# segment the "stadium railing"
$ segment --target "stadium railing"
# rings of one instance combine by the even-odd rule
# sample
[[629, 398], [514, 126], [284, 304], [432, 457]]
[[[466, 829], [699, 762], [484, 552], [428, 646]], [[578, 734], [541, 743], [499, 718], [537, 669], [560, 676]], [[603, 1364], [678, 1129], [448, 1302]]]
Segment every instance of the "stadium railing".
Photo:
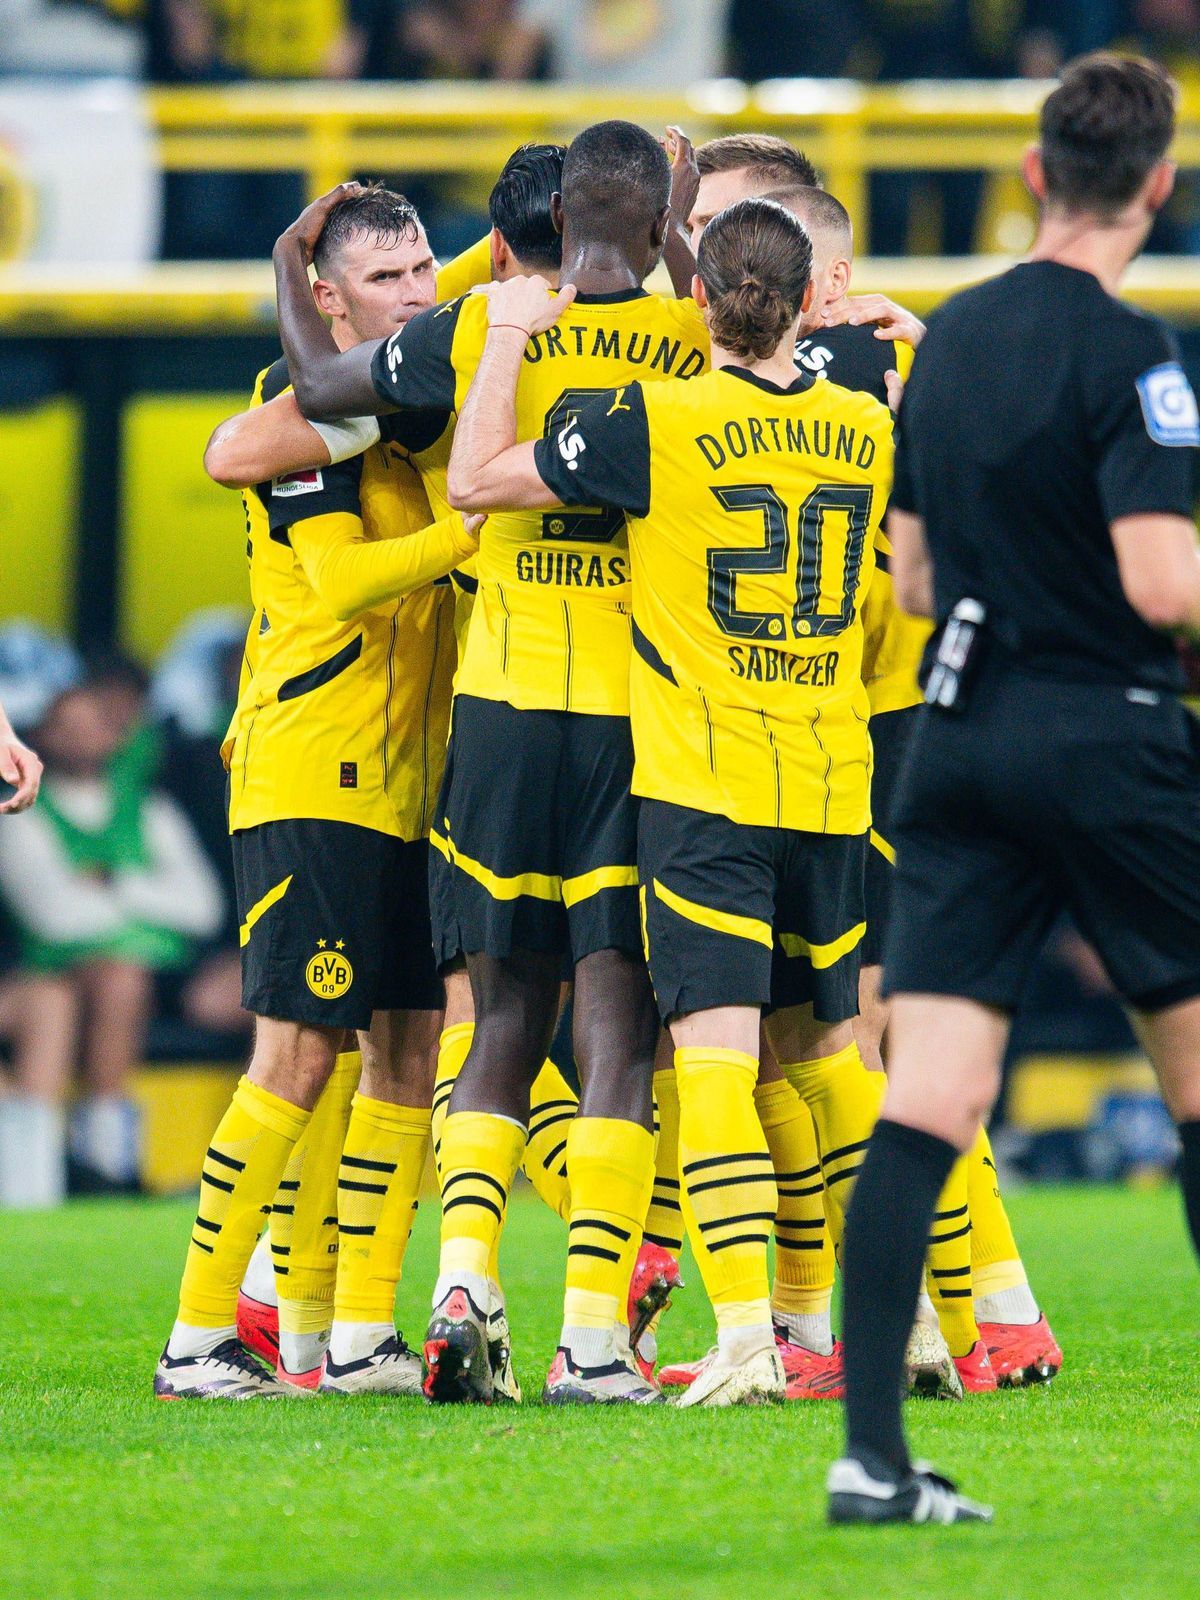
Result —
[[[303, 171], [311, 196], [324, 192], [351, 172], [408, 172], [492, 178], [514, 146], [526, 140], [562, 140], [594, 120], [621, 115], [656, 129], [681, 123], [696, 140], [741, 129], [777, 132], [802, 146], [850, 212], [860, 239], [866, 241], [868, 178], [875, 171], [978, 170], [994, 174], [1014, 172], [1035, 127], [1037, 109], [1051, 85], [1035, 80], [947, 82], [921, 81], [876, 87], [848, 80], [787, 79], [749, 85], [730, 78], [700, 82], [684, 93], [599, 93], [548, 85], [433, 84], [415, 85], [289, 83], [158, 89], [147, 96], [164, 170]], [[1189, 85], [1181, 100], [1176, 155], [1181, 167], [1200, 167], [1200, 91]]]

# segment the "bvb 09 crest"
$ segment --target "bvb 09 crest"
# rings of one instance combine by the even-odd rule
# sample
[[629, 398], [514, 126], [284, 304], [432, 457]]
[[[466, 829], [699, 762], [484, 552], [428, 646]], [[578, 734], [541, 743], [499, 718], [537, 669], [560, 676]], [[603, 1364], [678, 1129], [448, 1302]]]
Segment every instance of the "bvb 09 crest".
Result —
[[353, 981], [353, 969], [350, 962], [340, 949], [321, 949], [308, 960], [305, 973], [307, 985], [312, 993], [322, 999], [332, 1000], [340, 997], [348, 991]]

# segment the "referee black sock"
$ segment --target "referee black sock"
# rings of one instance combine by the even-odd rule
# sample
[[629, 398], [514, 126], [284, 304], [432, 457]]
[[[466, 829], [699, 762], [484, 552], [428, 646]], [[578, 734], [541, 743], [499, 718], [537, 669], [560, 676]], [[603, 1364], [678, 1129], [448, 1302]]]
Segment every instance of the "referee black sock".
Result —
[[[858, 1176], [847, 1219], [843, 1250], [843, 1311], [847, 1397], [847, 1453], [877, 1471], [880, 1462], [902, 1474], [911, 1468], [901, 1417], [904, 1353], [913, 1323], [930, 1229], [937, 1200], [958, 1153], [952, 1145], [932, 1135], [883, 1118], [877, 1124]], [[1200, 1179], [1200, 1148], [1197, 1144], [1197, 1174]]]
[[1196, 1254], [1200, 1258], [1200, 1120], [1192, 1120], [1178, 1124], [1178, 1133], [1182, 1143], [1182, 1153], [1180, 1169], [1180, 1179], [1188, 1225]]

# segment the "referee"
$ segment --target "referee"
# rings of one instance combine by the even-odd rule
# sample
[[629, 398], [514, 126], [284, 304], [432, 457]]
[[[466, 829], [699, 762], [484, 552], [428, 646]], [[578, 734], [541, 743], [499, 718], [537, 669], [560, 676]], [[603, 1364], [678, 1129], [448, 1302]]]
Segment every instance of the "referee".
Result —
[[951, 300], [934, 320], [918, 353], [901, 410], [890, 523], [900, 604], [937, 620], [925, 702], [898, 798], [895, 910], [885, 953], [885, 991], [895, 995], [887, 1094], [848, 1215], [844, 1267], [848, 1448], [828, 1477], [833, 1522], [990, 1520], [991, 1513], [909, 1458], [901, 1420], [902, 1367], [935, 1200], [958, 1153], [967, 1151], [994, 1101], [1012, 1011], [1051, 922], [1066, 908], [1096, 949], [1134, 1017], [1183, 1141], [1183, 1188], [1193, 1240], [1200, 1246], [1200, 732], [1178, 699], [1182, 682], [1171, 633], [1200, 633], [1200, 563], [1192, 517], [1200, 415], [1168, 332], [1113, 297], [1173, 187], [1174, 83], [1151, 62], [1095, 54], [1071, 64], [1041, 110], [1040, 145], [1027, 154], [1024, 175], [1043, 212], [1031, 259]]

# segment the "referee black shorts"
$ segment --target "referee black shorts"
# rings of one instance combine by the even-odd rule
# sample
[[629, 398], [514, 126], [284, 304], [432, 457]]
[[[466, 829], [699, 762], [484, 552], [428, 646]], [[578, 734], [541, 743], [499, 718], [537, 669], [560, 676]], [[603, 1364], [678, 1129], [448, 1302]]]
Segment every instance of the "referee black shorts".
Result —
[[234, 832], [231, 839], [240, 928], [243, 1006], [254, 1015], [299, 1023], [366, 1031], [376, 1010], [441, 1010], [444, 992], [434, 963], [428, 899], [428, 841], [407, 842], [358, 825], [317, 819], [273, 821]]
[[445, 772], [431, 844], [440, 857], [430, 878], [435, 951], [440, 966], [463, 954], [484, 953], [503, 959], [515, 949], [559, 953], [574, 963], [599, 950], [613, 948], [641, 954], [636, 871], [637, 805], [630, 792], [634, 751], [627, 717], [542, 710], [518, 710], [505, 702], [460, 695], [455, 700]]
[[737, 824], [726, 817], [646, 798], [640, 803], [639, 852], [649, 967], [662, 1019], [723, 1006], [755, 1006], [774, 1009], [812, 1003], [816, 1019], [833, 1024], [857, 1015], [860, 944], [864, 935], [863, 890], [865, 835], [845, 836]]
[[872, 821], [865, 865], [865, 897], [867, 930], [862, 944], [861, 961], [863, 966], [879, 965], [882, 961], [891, 908], [893, 870], [896, 858], [893, 821], [901, 771], [920, 710], [918, 705], [881, 713], [870, 718], [870, 730], [874, 755], [871, 794]]
[[894, 901], [885, 958], [884, 991], [956, 995], [1013, 1010], [1051, 925], [1065, 909], [1098, 952], [1118, 993], [1137, 1010], [1155, 1011], [1200, 995], [1200, 760], [1197, 723], [1172, 695], [1040, 678], [989, 662], [972, 692], [971, 707], [961, 716], [925, 708], [919, 720], [899, 797]]

